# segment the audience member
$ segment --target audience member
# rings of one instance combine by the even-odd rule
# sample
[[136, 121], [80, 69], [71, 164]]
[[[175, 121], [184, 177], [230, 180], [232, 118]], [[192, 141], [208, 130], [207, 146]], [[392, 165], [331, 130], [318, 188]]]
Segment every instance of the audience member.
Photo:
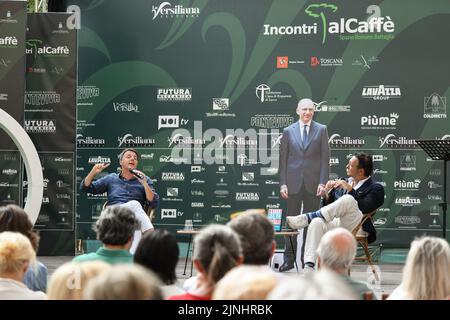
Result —
[[69, 262], [58, 267], [52, 275], [49, 282], [48, 297], [51, 300], [81, 300], [83, 296], [83, 293], [89, 281], [91, 280], [100, 274], [110, 269], [112, 267], [107, 263], [99, 260], [97, 261], [88, 261], [80, 263], [76, 262]]
[[293, 276], [288, 276], [279, 282], [277, 286], [271, 291], [267, 297], [268, 300], [358, 300], [359, 298], [357, 294], [335, 273], [326, 269], [322, 269], [317, 272], [307, 274], [303, 276], [291, 275]]
[[449, 243], [444, 239], [430, 236], [427, 236], [414, 240], [411, 245], [403, 272], [402, 282], [391, 294], [388, 298], [390, 300], [442, 300], [450, 298], [450, 250]]
[[267, 296], [276, 285], [280, 277], [269, 268], [264, 269], [257, 265], [240, 265], [229, 271], [216, 285], [213, 295], [213, 300], [265, 300]]
[[340, 227], [329, 231], [322, 237], [318, 249], [318, 264], [322, 267], [326, 268], [337, 273], [344, 282], [363, 298], [365, 293], [372, 292], [365, 283], [353, 280], [349, 277], [349, 273], [351, 266], [356, 254], [357, 246], [355, 238], [348, 230]]
[[161, 283], [155, 274], [142, 266], [136, 265], [116, 265], [89, 282], [84, 292], [84, 298], [87, 300], [162, 300], [162, 295], [160, 287]]
[[[39, 237], [37, 233], [33, 231], [33, 225], [25, 211], [21, 208], [15, 205], [10, 205], [6, 206], [0, 207], [0, 232], [9, 231], [14, 232], [18, 232], [26, 236], [30, 241], [35, 253], [37, 253], [39, 241]], [[23, 283], [30, 289], [34, 291], [39, 291], [46, 292], [47, 288], [47, 278], [48, 274], [46, 266], [37, 260], [31, 264], [27, 270], [23, 279]]]
[[176, 267], [179, 257], [179, 250], [177, 240], [175, 236], [164, 229], [161, 229], [145, 234], [142, 238], [136, 250], [134, 257], [134, 262], [139, 264], [157, 274], [164, 284], [161, 288], [164, 298], [184, 293], [184, 290], [181, 289], [181, 284], [177, 284]]
[[34, 262], [35, 258], [35, 252], [33, 249], [29, 239], [20, 233], [6, 231], [1, 233], [0, 234], [0, 300], [43, 300], [48, 299], [44, 292], [38, 291], [35, 292], [26, 287], [22, 281], [25, 274], [31, 262]]
[[107, 207], [102, 213], [93, 227], [97, 234], [97, 239], [101, 241], [103, 245], [95, 252], [82, 255], [75, 257], [74, 261], [79, 262], [97, 260], [101, 260], [111, 264], [122, 263], [133, 263], [133, 255], [129, 252], [133, 239], [134, 232], [139, 229], [139, 223], [134, 214], [131, 210], [125, 207], [116, 205]]
[[243, 258], [240, 243], [238, 236], [231, 228], [221, 225], [210, 225], [202, 230], [194, 239], [194, 246], [193, 263], [198, 272], [197, 280], [195, 286], [188, 289], [186, 294], [179, 295], [168, 297], [172, 300], [210, 300], [216, 283], [232, 268], [242, 263]]

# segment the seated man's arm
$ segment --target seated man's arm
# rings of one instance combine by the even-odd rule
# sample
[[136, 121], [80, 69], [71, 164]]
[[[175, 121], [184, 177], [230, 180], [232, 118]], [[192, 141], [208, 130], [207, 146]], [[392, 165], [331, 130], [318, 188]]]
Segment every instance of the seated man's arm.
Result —
[[143, 184], [145, 192], [146, 199], [145, 202], [146, 205], [152, 208], [156, 208], [158, 206], [159, 202], [159, 196], [156, 192], [154, 188], [153, 184], [150, 178], [146, 176], [146, 183]]
[[87, 192], [95, 194], [102, 193], [106, 191], [109, 183], [110, 182], [108, 176], [106, 176], [93, 182], [95, 176], [109, 166], [109, 163], [99, 163], [94, 165], [88, 175], [81, 181], [80, 188], [80, 192]]
[[362, 213], [364, 214], [372, 212], [381, 206], [384, 202], [384, 187], [377, 183], [374, 183], [369, 191], [365, 194], [361, 196], [356, 190], [353, 189], [348, 193], [353, 196], [358, 203], [358, 206]]

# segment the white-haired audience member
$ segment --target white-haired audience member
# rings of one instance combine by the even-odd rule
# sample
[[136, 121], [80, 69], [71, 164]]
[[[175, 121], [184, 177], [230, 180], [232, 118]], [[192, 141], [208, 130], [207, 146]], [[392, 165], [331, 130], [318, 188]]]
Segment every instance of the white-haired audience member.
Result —
[[98, 261], [75, 262], [69, 262], [64, 264], [57, 268], [50, 278], [48, 292], [48, 298], [51, 300], [81, 300], [83, 297], [83, 293], [90, 280], [111, 268], [110, 264], [103, 261], [97, 260]]
[[256, 265], [240, 265], [229, 271], [217, 284], [213, 294], [213, 300], [265, 300], [267, 296], [276, 285], [277, 285], [279, 278], [275, 272], [268, 268], [262, 268]]
[[355, 257], [357, 248], [357, 244], [355, 239], [351, 232], [343, 228], [337, 228], [325, 233], [321, 240], [317, 251], [318, 257], [318, 264], [322, 267], [326, 268], [337, 273], [343, 281], [347, 283], [351, 288], [363, 298], [365, 293], [372, 292], [365, 283], [353, 280], [348, 276], [350, 268]]
[[117, 264], [105, 272], [96, 277], [89, 282], [84, 292], [84, 299], [89, 300], [162, 300], [162, 295], [160, 287], [161, 283], [157, 276], [152, 272], [142, 266], [136, 265]]
[[33, 291], [26, 287], [22, 281], [30, 263], [35, 262], [35, 252], [29, 239], [20, 233], [12, 232], [2, 232], [0, 235], [0, 300], [44, 300], [48, 298], [42, 291]]
[[172, 296], [168, 298], [171, 300], [210, 300], [216, 283], [230, 270], [236, 266], [242, 263], [243, 257], [239, 239], [237, 234], [230, 228], [226, 226], [213, 224], [201, 230], [199, 234], [194, 239], [194, 247], [193, 262], [198, 274], [195, 285], [189, 288], [185, 294]]
[[402, 282], [392, 293], [388, 298], [392, 300], [441, 300], [450, 298], [450, 248], [447, 241], [436, 237], [427, 236], [414, 240], [411, 245], [403, 272]]
[[276, 287], [271, 291], [267, 297], [268, 300], [358, 300], [359, 298], [352, 288], [351, 288], [334, 272], [324, 269], [322, 269], [316, 272], [309, 273], [304, 276], [288, 276], [280, 281]]

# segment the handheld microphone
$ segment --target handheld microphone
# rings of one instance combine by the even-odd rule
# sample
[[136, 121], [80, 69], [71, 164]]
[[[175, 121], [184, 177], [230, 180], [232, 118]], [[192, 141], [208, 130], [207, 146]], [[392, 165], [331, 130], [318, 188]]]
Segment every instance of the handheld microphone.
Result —
[[132, 174], [141, 179], [144, 179], [144, 176], [141, 174], [137, 172], [137, 170], [130, 168], [129, 170]]

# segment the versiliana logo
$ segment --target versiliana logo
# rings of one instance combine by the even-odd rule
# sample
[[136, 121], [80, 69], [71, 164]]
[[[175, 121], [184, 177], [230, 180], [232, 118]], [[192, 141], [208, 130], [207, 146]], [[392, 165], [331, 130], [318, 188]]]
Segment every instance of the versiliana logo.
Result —
[[158, 17], [162, 18], [175, 17], [197, 17], [201, 10], [197, 7], [185, 7], [182, 5], [178, 5], [172, 6], [171, 2], [163, 2], [158, 6], [152, 6], [152, 10], [153, 16], [152, 21]]

